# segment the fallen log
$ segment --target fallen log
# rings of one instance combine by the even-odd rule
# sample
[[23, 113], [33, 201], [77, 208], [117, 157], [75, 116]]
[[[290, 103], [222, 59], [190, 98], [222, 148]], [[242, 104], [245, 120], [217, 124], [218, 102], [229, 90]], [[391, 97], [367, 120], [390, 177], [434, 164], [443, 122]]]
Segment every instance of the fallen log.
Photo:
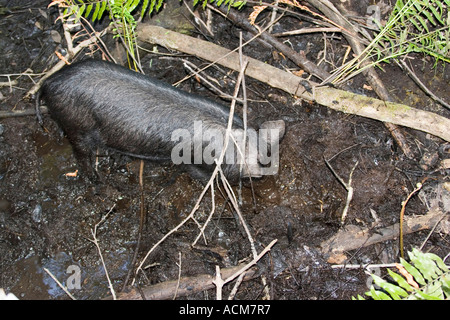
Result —
[[[171, 280], [141, 288], [140, 290], [133, 288], [130, 292], [118, 294], [118, 300], [139, 300], [143, 299], [150, 300], [162, 300], [173, 299], [176, 292], [176, 297], [178, 298], [206, 290], [216, 288], [213, 282], [215, 279], [215, 275], [203, 274], [198, 276], [188, 277], [183, 277], [178, 280]], [[221, 269], [221, 275], [223, 278], [227, 278], [243, 268], [242, 264], [235, 267]], [[256, 269], [252, 268], [245, 272], [244, 281], [248, 281], [256, 276]], [[112, 297], [107, 297], [106, 300], [112, 299]]]
[[[312, 101], [335, 110], [353, 114], [385, 122], [389, 122], [429, 133], [450, 142], [450, 120], [434, 113], [416, 109], [406, 105], [380, 100], [325, 86], [320, 86], [313, 82], [307, 83], [312, 87], [311, 91], [304, 86], [306, 80], [247, 56], [249, 62], [246, 71], [246, 75], [308, 101]], [[237, 71], [240, 67], [237, 49], [232, 51], [209, 42], [195, 38], [159, 27], [148, 25], [140, 25], [137, 32], [139, 40], [160, 45], [169, 49], [187, 53]]]
[[[364, 228], [353, 225], [348, 225], [341, 229], [334, 235], [321, 243], [321, 251], [327, 258], [329, 263], [342, 263], [345, 258], [344, 252], [357, 249], [381, 242], [394, 239], [399, 236], [400, 226], [399, 222], [387, 227], [377, 229], [369, 228]], [[403, 233], [406, 234], [432, 228], [449, 213], [444, 213], [438, 208], [431, 210], [425, 215], [411, 217], [405, 217], [403, 227]]]

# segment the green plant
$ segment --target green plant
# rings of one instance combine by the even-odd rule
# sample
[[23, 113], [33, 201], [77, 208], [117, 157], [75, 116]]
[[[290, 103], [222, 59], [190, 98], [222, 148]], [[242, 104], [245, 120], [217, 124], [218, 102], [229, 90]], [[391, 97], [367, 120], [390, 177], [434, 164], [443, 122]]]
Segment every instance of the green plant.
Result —
[[[77, 22], [82, 17], [89, 19], [93, 22], [100, 19], [104, 16], [105, 12], [109, 12], [109, 17], [116, 37], [121, 37], [124, 43], [128, 49], [128, 53], [134, 57], [135, 53], [136, 34], [135, 30], [137, 23], [132, 13], [140, 7], [140, 16], [142, 19], [147, 11], [150, 14], [161, 9], [164, 0], [53, 0], [50, 5], [57, 5], [61, 8], [64, 8], [63, 14], [63, 18], [71, 17]], [[208, 3], [214, 3], [218, 6], [223, 4], [232, 7], [241, 8], [245, 3], [245, 1], [235, 0], [193, 0], [194, 6], [201, 2], [204, 8]]]
[[89, 19], [93, 22], [101, 19], [106, 11], [116, 11], [120, 7], [122, 12], [130, 15], [142, 3], [141, 12], [141, 17], [148, 11], [150, 14], [155, 11], [159, 11], [162, 5], [164, 0], [56, 0], [51, 3], [66, 7], [64, 15], [76, 14], [78, 18], [82, 16]]
[[381, 62], [385, 62], [389, 63], [390, 59], [395, 59], [413, 52], [416, 52], [432, 56], [436, 61], [450, 62], [450, 14], [448, 8], [450, 5], [450, 0], [397, 0], [397, 1], [386, 24], [361, 54], [357, 57], [353, 59], [339, 70], [335, 78], [334, 83], [343, 82], [361, 72], [366, 68], [373, 66], [377, 66], [381, 68]]
[[[393, 281], [389, 282], [374, 274], [371, 274], [375, 284], [381, 288], [377, 290], [372, 285], [369, 292], [364, 293], [375, 300], [397, 300], [401, 299], [414, 300], [446, 300], [450, 299], [450, 271], [441, 258], [434, 254], [430, 253], [424, 253], [417, 249], [413, 249], [408, 253], [411, 263], [408, 263], [405, 259], [400, 259], [401, 263], [396, 265], [401, 275], [388, 269], [388, 272]], [[355, 299], [364, 300], [362, 296], [358, 295]]]
[[[110, 7], [115, 12], [119, 7], [124, 14], [131, 15], [132, 12], [141, 5], [140, 10], [140, 17], [143, 18], [146, 13], [151, 14], [156, 11], [157, 13], [161, 8], [164, 0], [56, 0], [51, 3], [64, 5], [67, 8], [63, 14], [73, 13], [75, 12], [78, 18], [82, 16], [89, 19], [93, 22], [102, 18], [105, 11], [110, 11]], [[214, 3], [218, 6], [223, 4], [232, 7], [241, 8], [245, 3], [245, 1], [237, 0], [193, 0], [194, 7], [200, 3], [202, 3], [203, 8], [209, 3]]]
[[[64, 8], [62, 16], [62, 19], [72, 19], [76, 23], [82, 18], [80, 17], [88, 18], [93, 22], [102, 18], [105, 12], [109, 12], [109, 16], [115, 37], [121, 37], [124, 43], [128, 49], [128, 53], [134, 58], [136, 37], [135, 29], [137, 24], [132, 14], [142, 0], [55, 0], [50, 5], [57, 4], [60, 8]], [[151, 11], [156, 4], [156, 10], [158, 10], [161, 5], [163, 0], [152, 0]], [[143, 2], [148, 6], [148, 0]], [[143, 13], [146, 9], [144, 7]]]

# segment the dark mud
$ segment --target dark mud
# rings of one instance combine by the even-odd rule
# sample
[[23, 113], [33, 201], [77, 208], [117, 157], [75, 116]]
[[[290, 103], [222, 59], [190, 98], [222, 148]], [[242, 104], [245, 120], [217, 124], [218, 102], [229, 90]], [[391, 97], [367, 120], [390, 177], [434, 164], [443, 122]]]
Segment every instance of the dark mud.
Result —
[[[250, 124], [266, 120], [284, 119], [287, 125], [286, 135], [282, 142], [279, 174], [253, 182], [256, 204], [254, 208], [250, 186], [244, 184], [242, 209], [259, 251], [274, 239], [278, 239], [277, 244], [259, 264], [259, 272], [267, 277], [272, 299], [348, 299], [367, 290], [367, 276], [363, 270], [333, 269], [320, 251], [320, 244], [338, 231], [347, 193], [326, 165], [324, 159], [328, 159], [336, 172], [345, 180], [358, 160], [353, 176], [354, 193], [346, 223], [369, 226], [374, 222], [373, 211], [385, 226], [398, 222], [401, 203], [420, 181], [428, 177], [423, 190], [409, 201], [406, 215], [422, 215], [436, 200], [443, 209], [449, 210], [448, 190], [443, 187], [448, 181], [448, 172], [437, 170], [440, 161], [450, 156], [442, 140], [417, 131], [403, 129], [417, 159], [406, 159], [382, 123], [329, 110], [324, 107], [296, 101], [287, 94], [247, 78]], [[140, 214], [139, 161], [127, 157], [101, 155], [98, 169], [106, 182], [96, 186], [80, 177], [70, 178], [65, 174], [76, 171], [77, 166], [70, 146], [49, 117], [44, 117], [46, 132], [39, 127], [34, 116], [0, 119], [0, 287], [22, 299], [69, 299], [44, 270], [48, 269], [61, 283], [76, 285], [71, 291], [77, 299], [102, 299], [110, 294], [99, 252], [92, 241], [94, 227], [106, 216], [96, 235], [114, 288], [119, 292], [132, 265], [139, 229]], [[250, 246], [223, 195], [216, 189], [215, 216], [204, 233], [209, 245], [196, 250], [190, 246], [198, 233], [197, 225], [192, 220], [159, 246], [146, 262], [145, 277], [141, 274], [135, 282], [142, 286], [177, 279], [180, 254], [182, 277], [213, 273], [217, 264], [223, 267], [233, 266], [251, 256]], [[55, 50], [60, 51], [65, 47], [61, 25], [54, 22], [57, 16], [55, 10], [46, 8], [47, 1], [5, 1], [0, 1], [0, 8], [9, 8], [0, 15], [0, 62], [2, 75], [22, 73], [29, 68], [35, 73], [41, 73], [56, 62]], [[204, 186], [172, 166], [164, 167], [146, 162], [144, 174], [145, 219], [138, 259], [139, 263], [148, 250], [191, 212]], [[442, 109], [424, 94], [396, 66], [387, 66], [382, 76], [390, 91], [402, 102], [449, 116], [448, 110]], [[172, 84], [188, 74], [179, 58], [166, 59], [160, 55], [148, 54], [142, 57], [144, 71]], [[34, 105], [21, 99], [39, 76], [12, 76], [19, 81], [14, 87], [1, 87], [0, 111], [32, 109]], [[395, 240], [350, 252], [348, 264], [394, 262], [398, 256], [398, 244]], [[415, 57], [414, 65], [433, 91], [446, 101], [450, 101], [448, 68], [430, 69], [434, 62]], [[244, 53], [281, 68], [295, 66], [263, 44], [256, 42], [245, 48]], [[215, 42], [230, 48], [236, 47], [238, 31], [220, 17], [214, 15]], [[323, 36], [307, 35], [288, 38], [297, 50], [306, 50], [313, 61], [323, 47]], [[260, 299], [263, 291], [261, 280], [257, 278], [242, 284], [236, 299]], [[424, 248], [443, 256], [449, 252], [448, 235], [433, 233]], [[345, 51], [345, 40], [336, 36], [328, 39], [328, 60], [337, 63]], [[219, 68], [208, 70], [208, 74], [217, 79], [225, 92], [232, 92], [234, 74]], [[183, 89], [218, 99], [214, 94], [192, 78], [181, 85]], [[204, 222], [211, 209], [211, 196], [208, 192], [196, 215], [197, 221]], [[405, 237], [406, 249], [420, 245], [429, 232], [423, 231]], [[184, 297], [190, 299], [210, 299], [216, 297], [213, 290]], [[351, 84], [355, 90], [370, 95], [374, 93], [363, 89], [364, 79], [356, 78]], [[283, 30], [298, 27], [299, 20], [291, 18], [276, 27]], [[189, 57], [192, 62], [201, 65], [202, 61]], [[116, 48], [111, 38], [107, 40], [111, 48]], [[72, 276], [80, 274], [79, 283]], [[436, 161], [426, 161], [428, 156]]]

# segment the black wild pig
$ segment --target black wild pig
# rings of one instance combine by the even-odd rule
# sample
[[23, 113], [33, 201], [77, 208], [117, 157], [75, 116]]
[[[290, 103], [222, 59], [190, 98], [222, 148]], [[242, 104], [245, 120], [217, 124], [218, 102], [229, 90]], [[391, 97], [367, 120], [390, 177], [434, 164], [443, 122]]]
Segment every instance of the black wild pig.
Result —
[[[54, 74], [46, 80], [37, 96], [36, 107], [38, 119], [42, 125], [42, 119], [38, 109], [41, 99], [47, 106], [51, 116], [63, 130], [73, 147], [74, 153], [81, 168], [91, 179], [96, 179], [96, 173], [93, 169], [91, 158], [97, 149], [114, 151], [139, 158], [157, 161], [172, 161], [186, 166], [194, 177], [203, 178], [214, 169], [215, 161], [220, 154], [229, 115], [229, 109], [215, 102], [180, 90], [160, 81], [111, 63], [95, 60], [85, 60], [66, 67]], [[278, 140], [284, 133], [284, 121], [274, 121], [263, 124], [265, 128], [273, 129], [275, 135], [255, 139], [256, 131], [249, 129], [250, 133], [245, 153], [238, 152], [231, 140], [222, 168], [227, 177], [234, 181], [240, 177], [240, 163], [242, 162], [242, 176], [259, 177], [267, 172], [257, 161], [263, 159], [267, 162], [267, 156], [256, 150], [260, 144], [278, 147]], [[242, 143], [243, 135], [243, 121], [235, 115], [233, 127], [233, 137], [238, 143]], [[245, 161], [238, 161], [242, 153]], [[272, 148], [271, 158], [274, 153]]]

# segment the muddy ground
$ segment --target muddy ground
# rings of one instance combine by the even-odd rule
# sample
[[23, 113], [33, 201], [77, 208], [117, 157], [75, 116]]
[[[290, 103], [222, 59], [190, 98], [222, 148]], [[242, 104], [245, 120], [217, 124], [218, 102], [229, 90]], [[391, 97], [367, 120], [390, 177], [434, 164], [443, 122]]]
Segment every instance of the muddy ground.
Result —
[[[358, 164], [353, 175], [354, 192], [346, 223], [369, 227], [374, 221], [373, 211], [385, 227], [399, 221], [400, 205], [417, 183], [427, 178], [423, 190], [409, 201], [406, 214], [410, 216], [425, 214], [434, 201], [444, 210], [448, 210], [448, 171], [438, 169], [440, 161], [449, 157], [448, 143], [422, 132], [402, 128], [416, 159], [407, 159], [381, 122], [336, 112], [323, 107], [296, 100], [285, 93], [248, 78], [249, 122], [282, 119], [286, 122], [286, 135], [281, 144], [280, 173], [253, 182], [256, 208], [253, 204], [251, 188], [244, 183], [241, 209], [250, 228], [259, 252], [275, 238], [278, 244], [258, 263], [258, 275], [265, 275], [271, 299], [348, 299], [367, 290], [367, 276], [362, 269], [333, 269], [320, 250], [320, 244], [341, 229], [340, 218], [347, 196], [346, 191], [323, 161], [334, 157], [331, 163], [336, 172], [346, 180], [357, 160]], [[120, 292], [132, 264], [138, 236], [140, 215], [139, 160], [115, 155], [100, 157], [99, 170], [106, 182], [96, 185], [81, 178], [68, 178], [64, 175], [77, 169], [71, 147], [48, 115], [44, 118], [46, 131], [42, 130], [33, 116], [0, 119], [0, 287], [22, 299], [70, 299], [44, 270], [48, 270], [63, 283], [69, 283], [74, 268], [80, 272], [80, 287], [70, 290], [77, 299], [101, 299], [110, 295], [104, 269], [97, 249], [91, 240], [93, 227], [107, 216], [97, 230], [97, 237], [113, 287]], [[1, 82], [17, 79], [16, 85], [0, 87], [0, 111], [33, 109], [33, 102], [24, 101], [23, 96], [48, 68], [58, 61], [54, 51], [64, 52], [66, 46], [60, 22], [54, 22], [57, 16], [55, 9], [47, 9], [47, 1], [2, 1], [0, 5], [0, 64]], [[190, 247], [198, 232], [198, 226], [191, 220], [160, 245], [145, 263], [149, 267], [135, 279], [135, 285], [144, 286], [177, 279], [181, 260], [181, 276], [214, 274], [215, 266], [231, 267], [251, 257], [250, 246], [222, 193], [215, 189], [215, 214], [204, 234], [208, 243], [195, 248]], [[144, 174], [145, 219], [137, 262], [141, 261], [149, 249], [190, 213], [203, 188], [202, 184], [174, 167], [146, 163]], [[448, 117], [450, 112], [433, 102], [393, 63], [380, 74], [387, 88], [399, 101], [411, 106], [433, 111]], [[174, 53], [167, 60], [165, 48], [157, 48], [158, 54], [142, 52], [142, 64], [146, 73], [173, 84], [189, 73], [183, 66], [181, 57], [201, 66], [204, 61]], [[433, 92], [450, 102], [450, 69], [439, 63], [434, 70], [432, 59], [415, 56], [411, 63]], [[348, 252], [348, 264], [388, 263], [398, 260], [398, 239]], [[282, 68], [298, 68], [265, 44], [254, 42], [244, 49], [245, 54]], [[228, 48], [238, 47], [238, 30], [221, 17], [213, 13], [214, 42]], [[306, 50], [308, 57], [315, 62], [324, 44], [322, 33], [286, 38], [296, 50]], [[346, 49], [346, 41], [338, 34], [327, 36], [327, 61], [339, 65]], [[259, 276], [241, 284], [236, 299], [261, 299], [265, 293]], [[423, 248], [444, 257], [449, 251], [448, 234], [433, 232]], [[210, 68], [206, 72], [221, 83], [223, 92], [232, 93], [236, 73], [220, 68]], [[192, 78], [180, 84], [182, 89], [220, 100], [215, 94]], [[428, 229], [405, 237], [406, 250], [421, 245], [429, 233]], [[196, 215], [197, 222], [203, 223], [211, 210], [211, 196], [208, 192]], [[301, 21], [290, 16], [276, 26], [277, 31], [298, 28]], [[374, 96], [373, 92], [363, 88], [365, 81], [360, 76], [349, 84], [359, 93]], [[206, 290], [183, 297], [189, 299], [215, 299], [215, 290]], [[90, 55], [100, 58], [101, 52], [89, 47], [78, 56], [78, 60]], [[104, 39], [111, 51], [116, 52], [116, 45], [110, 35]], [[188, 31], [195, 36], [203, 37], [187, 20]], [[187, 13], [175, 15], [177, 22], [191, 19]], [[353, 8], [361, 17], [366, 13], [362, 4]], [[108, 23], [105, 18], [96, 28], [105, 27]], [[437, 158], [431, 163], [424, 161], [430, 156]], [[124, 58], [118, 49], [116, 57]], [[31, 75], [19, 75], [28, 70]]]

